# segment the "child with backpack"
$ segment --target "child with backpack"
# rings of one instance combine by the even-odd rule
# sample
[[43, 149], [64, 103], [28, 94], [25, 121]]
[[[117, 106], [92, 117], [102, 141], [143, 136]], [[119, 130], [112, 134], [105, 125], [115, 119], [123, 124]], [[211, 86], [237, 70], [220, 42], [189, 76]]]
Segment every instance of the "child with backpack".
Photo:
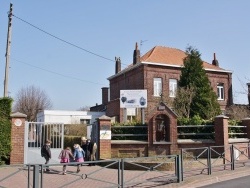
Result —
[[[81, 148], [79, 144], [74, 144], [74, 155], [73, 155], [76, 163], [77, 162], [84, 162], [85, 153], [83, 149]], [[77, 167], [77, 173], [81, 172], [80, 171], [80, 164], [78, 164]]]
[[[68, 163], [70, 162], [70, 158], [73, 158], [74, 160], [74, 157], [71, 151], [71, 148], [69, 147], [65, 147], [67, 148], [63, 149], [59, 155], [60, 163]], [[68, 165], [65, 165], [67, 164], [63, 165], [63, 175], [66, 175], [66, 166]]]

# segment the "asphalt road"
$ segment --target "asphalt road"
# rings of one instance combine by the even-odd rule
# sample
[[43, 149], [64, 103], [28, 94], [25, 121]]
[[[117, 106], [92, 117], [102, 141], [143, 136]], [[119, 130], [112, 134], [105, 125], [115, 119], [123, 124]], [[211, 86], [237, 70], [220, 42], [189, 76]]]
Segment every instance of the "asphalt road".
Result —
[[239, 178], [230, 180], [217, 183], [205, 186], [199, 187], [200, 188], [246, 188], [250, 187], [250, 176], [246, 176]]

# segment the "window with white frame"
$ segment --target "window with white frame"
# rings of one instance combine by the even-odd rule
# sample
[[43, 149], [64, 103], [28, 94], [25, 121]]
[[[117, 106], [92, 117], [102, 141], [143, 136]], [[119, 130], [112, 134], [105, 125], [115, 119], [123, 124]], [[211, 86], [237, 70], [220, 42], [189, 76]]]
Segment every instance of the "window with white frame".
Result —
[[160, 96], [162, 92], [162, 78], [154, 78], [154, 96]]
[[175, 79], [169, 79], [169, 97], [176, 97], [177, 85], [177, 80]]
[[217, 92], [218, 100], [224, 100], [224, 84], [222, 83], [218, 83], [217, 86]]

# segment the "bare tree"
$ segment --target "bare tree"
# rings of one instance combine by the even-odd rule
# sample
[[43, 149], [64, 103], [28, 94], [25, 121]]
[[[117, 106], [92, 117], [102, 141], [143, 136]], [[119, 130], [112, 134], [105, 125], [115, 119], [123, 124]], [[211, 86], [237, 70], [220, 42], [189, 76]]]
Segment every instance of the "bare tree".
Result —
[[175, 110], [180, 117], [184, 117], [189, 118], [190, 116], [191, 104], [195, 95], [195, 91], [194, 87], [189, 87], [185, 88], [183, 87], [179, 87], [177, 91], [177, 95], [175, 99], [173, 104], [175, 109]]
[[77, 110], [80, 111], [89, 111], [90, 109], [90, 107], [88, 106], [85, 106], [81, 107]]
[[32, 85], [25, 88], [22, 88], [18, 91], [17, 96], [15, 100], [14, 111], [23, 113], [27, 115], [27, 120], [30, 121], [36, 121], [36, 117], [38, 112], [41, 110], [50, 109], [52, 106], [52, 104], [49, 98], [44, 91], [40, 90], [40, 88], [38, 88]]
[[237, 120], [241, 120], [245, 118], [250, 116], [250, 111], [248, 107], [248, 105], [241, 105], [237, 104], [239, 105], [235, 104], [237, 105], [232, 105], [226, 109], [226, 113], [225, 111], [226, 116], [227, 116], [231, 119]]

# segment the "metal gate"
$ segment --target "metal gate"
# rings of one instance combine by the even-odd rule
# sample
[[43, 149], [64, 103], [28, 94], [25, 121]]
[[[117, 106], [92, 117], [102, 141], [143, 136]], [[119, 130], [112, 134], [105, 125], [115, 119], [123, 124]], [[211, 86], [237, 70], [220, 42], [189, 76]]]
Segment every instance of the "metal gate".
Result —
[[50, 161], [50, 163], [59, 163], [59, 161], [58, 157], [61, 151], [64, 147], [64, 124], [62, 123], [55, 123], [33, 122], [25, 122], [25, 133], [24, 144], [25, 142], [24, 149], [24, 164], [42, 164], [46, 161], [45, 160], [41, 155], [41, 148], [42, 146], [46, 141], [48, 139], [52, 142], [51, 145], [51, 153], [52, 157]]

